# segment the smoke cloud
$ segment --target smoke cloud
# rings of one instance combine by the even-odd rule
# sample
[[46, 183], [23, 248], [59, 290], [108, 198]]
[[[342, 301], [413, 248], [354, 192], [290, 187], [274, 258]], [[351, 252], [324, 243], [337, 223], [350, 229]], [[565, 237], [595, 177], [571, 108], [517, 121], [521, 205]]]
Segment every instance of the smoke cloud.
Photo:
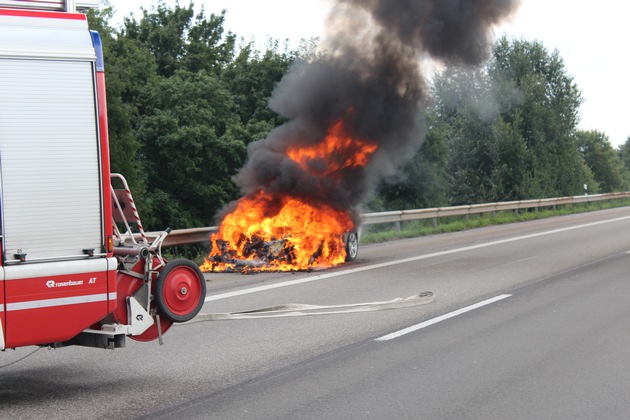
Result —
[[[307, 62], [296, 63], [278, 85], [270, 102], [270, 107], [289, 121], [272, 131], [267, 138], [250, 144], [247, 162], [234, 179], [244, 194], [249, 195], [262, 190], [273, 196], [289, 194], [315, 205], [323, 203], [354, 213], [377, 178], [389, 175], [413, 156], [421, 144], [424, 134], [424, 110], [427, 99], [425, 82], [418, 63], [427, 56], [448, 63], [474, 65], [482, 63], [491, 51], [492, 27], [515, 11], [520, 0], [335, 0], [328, 17], [324, 46], [325, 53]], [[308, 171], [286, 156], [287, 147], [311, 146], [323, 140], [332, 124], [341, 119], [348, 136], [376, 143], [379, 147], [365, 167], [347, 167], [332, 176], [322, 176], [320, 171]], [[314, 159], [311, 165], [325, 164]]]

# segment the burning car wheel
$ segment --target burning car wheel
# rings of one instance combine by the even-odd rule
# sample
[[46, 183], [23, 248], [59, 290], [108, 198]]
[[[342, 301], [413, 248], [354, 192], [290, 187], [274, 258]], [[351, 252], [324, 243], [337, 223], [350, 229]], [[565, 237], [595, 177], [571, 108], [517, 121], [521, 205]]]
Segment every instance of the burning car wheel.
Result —
[[346, 258], [346, 262], [353, 261], [357, 258], [358, 254], [359, 241], [357, 232], [351, 232], [347, 234], [346, 243]]
[[200, 270], [195, 264], [188, 260], [182, 259], [177, 259], [169, 262], [159, 274], [156, 284], [155, 293], [156, 303], [159, 310], [166, 318], [175, 322], [185, 322], [190, 320], [197, 315], [204, 303], [206, 292], [206, 286], [204, 277]]

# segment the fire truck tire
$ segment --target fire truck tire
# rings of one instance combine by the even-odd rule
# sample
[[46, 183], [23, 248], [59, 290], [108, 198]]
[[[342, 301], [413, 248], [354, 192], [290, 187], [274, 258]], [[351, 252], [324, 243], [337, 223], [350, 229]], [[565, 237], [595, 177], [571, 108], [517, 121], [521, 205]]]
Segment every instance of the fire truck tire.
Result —
[[357, 258], [358, 254], [359, 241], [357, 232], [351, 232], [347, 234], [346, 243], [346, 256], [345, 260], [348, 262], [353, 261]]
[[205, 279], [199, 267], [189, 260], [183, 259], [176, 259], [167, 263], [165, 267], [159, 272], [155, 287], [155, 298], [157, 306], [162, 315], [173, 322], [185, 322], [190, 320], [196, 316], [201, 309], [204, 303], [206, 294], [206, 286]]

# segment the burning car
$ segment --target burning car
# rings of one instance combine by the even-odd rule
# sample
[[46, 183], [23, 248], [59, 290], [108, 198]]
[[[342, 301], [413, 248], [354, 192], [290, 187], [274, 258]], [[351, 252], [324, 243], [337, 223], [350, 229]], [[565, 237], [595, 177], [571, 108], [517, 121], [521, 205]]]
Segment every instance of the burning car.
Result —
[[256, 235], [242, 243], [242, 251], [238, 252], [226, 241], [219, 239], [215, 239], [212, 253], [201, 267], [202, 271], [237, 272], [248, 273], [262, 271], [297, 271], [327, 268], [346, 262], [354, 261], [358, 257], [359, 239], [359, 230], [342, 234], [342, 242], [343, 258], [339, 263], [329, 264], [320, 258], [325, 254], [324, 249], [324, 243], [311, 255], [306, 266], [300, 264], [300, 248], [295, 245], [300, 242], [291, 237], [288, 237], [266, 241]]
[[[211, 237], [212, 249], [201, 269], [207, 271], [299, 271], [333, 267], [356, 258], [358, 254], [359, 234], [350, 215], [346, 212], [322, 204], [315, 206], [292, 197], [273, 198], [259, 194], [253, 197], [245, 197], [238, 201], [237, 207], [224, 217], [217, 232]], [[269, 215], [269, 208], [273, 208], [275, 214]]]
[[252, 177], [250, 171], [242, 170], [236, 178], [237, 182], [245, 192], [244, 196], [229, 205], [222, 215], [218, 230], [211, 238], [213, 248], [201, 268], [205, 271], [299, 271], [334, 267], [357, 258], [359, 240], [356, 195], [348, 191], [349, 179], [359, 178], [377, 147], [373, 142], [350, 135], [344, 127], [342, 118], [333, 122], [320, 142], [304, 145], [290, 145], [284, 150], [276, 151], [267, 159], [260, 162], [260, 169], [269, 172]]

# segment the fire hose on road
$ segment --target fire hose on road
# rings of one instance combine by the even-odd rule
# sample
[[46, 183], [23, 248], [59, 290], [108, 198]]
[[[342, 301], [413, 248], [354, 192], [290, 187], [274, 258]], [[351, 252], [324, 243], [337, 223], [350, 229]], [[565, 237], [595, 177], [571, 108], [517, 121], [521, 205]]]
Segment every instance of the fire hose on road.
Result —
[[435, 300], [433, 292], [429, 291], [425, 291], [405, 298], [397, 298], [387, 301], [334, 305], [287, 304], [272, 306], [248, 311], [224, 313], [200, 313], [196, 317], [189, 321], [178, 325], [187, 325], [199, 322], [252, 319], [306, 316], [340, 314], [377, 311], [397, 309], [428, 304]]

